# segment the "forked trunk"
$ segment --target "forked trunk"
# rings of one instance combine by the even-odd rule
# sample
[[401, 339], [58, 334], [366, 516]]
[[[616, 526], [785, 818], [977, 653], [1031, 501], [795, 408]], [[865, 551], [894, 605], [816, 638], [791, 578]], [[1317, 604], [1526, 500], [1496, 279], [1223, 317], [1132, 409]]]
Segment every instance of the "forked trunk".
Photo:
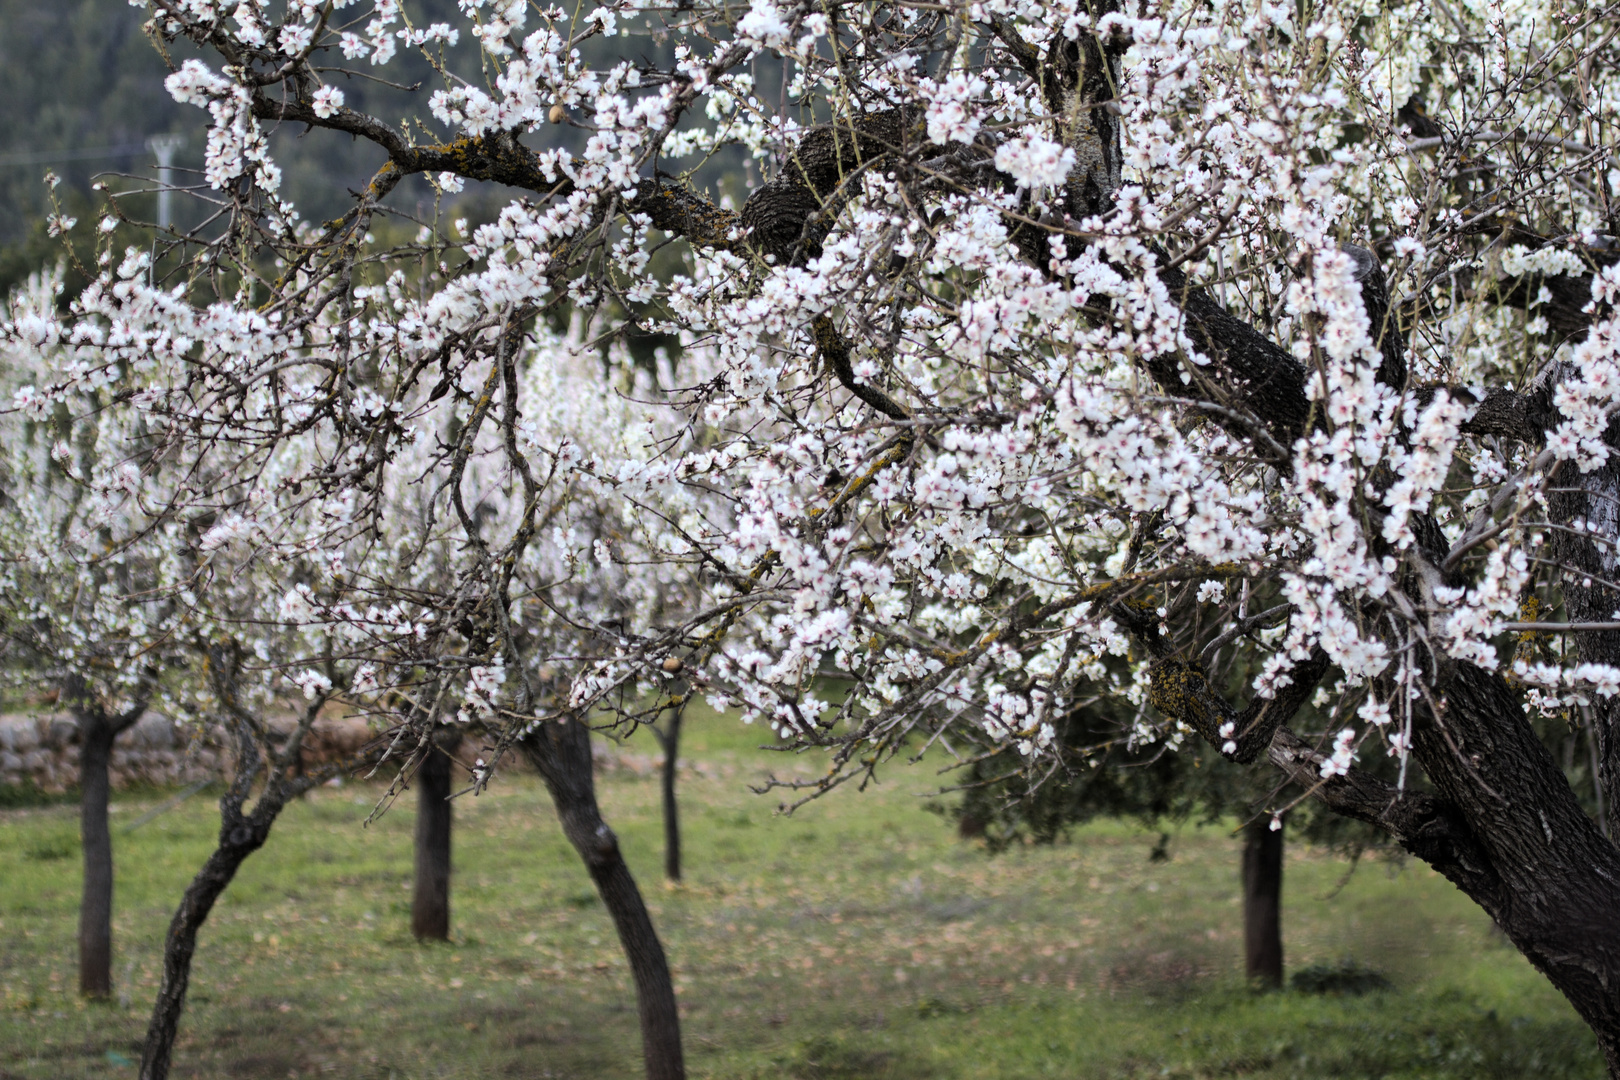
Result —
[[523, 740], [524, 751], [539, 772], [553, 798], [565, 835], [581, 856], [616, 927], [636, 986], [646, 1074], [649, 1080], [685, 1080], [678, 1010], [668, 964], [644, 901], [623, 858], [616, 837], [601, 816], [595, 794], [589, 730], [573, 718], [561, 722], [546, 722]]
[[1280, 912], [1284, 846], [1282, 829], [1272, 830], [1269, 816], [1262, 816], [1244, 829], [1245, 844], [1242, 859], [1245, 961], [1246, 976], [1251, 984], [1273, 989], [1283, 985], [1283, 957]]
[[84, 873], [78, 932], [80, 994], [90, 998], [106, 998], [111, 994], [113, 869], [108, 813], [110, 789], [109, 766], [116, 731], [104, 717], [81, 717], [80, 785], [81, 789], [81, 841]]
[[[151, 1017], [140, 1063], [139, 1080], [166, 1080], [169, 1074], [172, 1052], [183, 1009], [199, 932], [215, 904], [245, 860], [265, 843], [273, 824], [289, 800], [312, 786], [311, 779], [292, 779], [289, 774], [299, 751], [296, 741], [270, 769], [262, 770], [259, 749], [245, 723], [237, 731], [236, 775], [220, 801], [221, 821], [216, 848], [186, 889], [165, 937], [162, 980]], [[267, 776], [250, 814], [241, 811], [261, 770]], [[311, 709], [311, 717], [320, 707], [319, 701]]]
[[451, 802], [452, 762], [447, 747], [438, 743], [429, 749], [416, 774], [418, 802], [415, 836], [415, 876], [412, 909], [412, 932], [418, 940], [448, 940], [450, 931], [450, 895], [452, 826], [452, 806]]

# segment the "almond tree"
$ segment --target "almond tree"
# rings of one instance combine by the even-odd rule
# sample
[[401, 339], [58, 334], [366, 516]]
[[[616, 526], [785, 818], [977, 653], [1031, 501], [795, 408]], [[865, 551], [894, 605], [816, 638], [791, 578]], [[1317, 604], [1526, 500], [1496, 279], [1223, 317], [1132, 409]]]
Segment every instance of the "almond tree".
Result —
[[267, 723], [266, 712], [247, 706], [256, 681], [254, 667], [237, 642], [226, 640], [208, 650], [214, 710], [206, 714], [229, 732], [234, 752], [233, 768], [220, 802], [221, 820], [216, 845], [183, 893], [165, 936], [161, 979], [142, 1047], [139, 1080], [166, 1080], [187, 995], [198, 936], [213, 908], [245, 861], [267, 842], [272, 826], [290, 801], [338, 772], [333, 766], [307, 772], [299, 767], [303, 743], [328, 696], [319, 690], [301, 711], [290, 731]]
[[38, 275], [11, 300], [11, 325], [20, 328], [25, 344], [0, 354], [0, 376], [15, 407], [3, 420], [4, 438], [0, 440], [0, 552], [0, 628], [8, 644], [8, 676], [32, 691], [51, 684], [78, 727], [81, 840], [84, 867], [78, 938], [80, 994], [101, 999], [111, 995], [114, 864], [108, 814], [112, 745], [163, 693], [159, 675], [177, 662], [176, 635], [184, 632], [185, 614], [168, 593], [189, 571], [174, 544], [175, 529], [157, 528], [129, 508], [153, 442], [138, 420], [108, 409], [109, 389], [90, 378], [48, 404], [35, 388], [64, 356], [51, 316], [62, 286], [59, 273]]
[[454, 781], [453, 754], [460, 741], [459, 733], [451, 731], [424, 748], [414, 777], [418, 793], [414, 840], [414, 871], [411, 915], [412, 933], [419, 940], [448, 941], [450, 936], [450, 893]]
[[[241, 864], [263, 844], [286, 802], [333, 773], [301, 768], [302, 745], [334, 684], [351, 670], [329, 640], [285, 619], [284, 579], [308, 573], [295, 558], [259, 559], [251, 528], [188, 495], [216, 488], [209, 464], [219, 456], [187, 453], [150, 382], [161, 363], [108, 361], [95, 336], [107, 326], [86, 320], [73, 336], [56, 333], [61, 275], [43, 275], [12, 299], [0, 370], [12, 406], [0, 412], [0, 473], [7, 498], [0, 505], [1, 596], [11, 678], [21, 683], [54, 680], [81, 729], [82, 824], [86, 867], [80, 917], [80, 992], [99, 998], [110, 993], [112, 856], [107, 817], [111, 738], [155, 704], [177, 719], [193, 741], [224, 735], [235, 756], [222, 797], [219, 842], [183, 895], [163, 945], [163, 975], [141, 1061], [142, 1080], [163, 1080], [182, 1013], [199, 930]], [[149, 268], [144, 254], [131, 253], [113, 277], [126, 282]], [[291, 697], [303, 703], [292, 723], [276, 722]]]
[[[455, 700], [503, 732], [477, 783], [516, 747], [534, 759], [619, 928], [637, 983], [649, 1076], [683, 1075], [668, 965], [591, 788], [587, 724], [646, 721], [700, 692], [830, 757], [809, 798], [923, 748], [950, 753], [970, 729], [1043, 765], [1058, 712], [1093, 694], [1137, 704], [1134, 738], [1202, 737], [1236, 763], [1266, 762], [1331, 809], [1378, 826], [1476, 900], [1585, 1018], [1620, 1076], [1620, 853], [1584, 812], [1525, 712], [1591, 725], [1604, 792], [1615, 789], [1620, 593], [1612, 569], [1620, 486], [1611, 413], [1619, 395], [1607, 75], [1615, 59], [1615, 11], [1551, 1], [1492, 6], [988, 0], [965, 4], [621, 3], [567, 12], [506, 0], [464, 0], [457, 23], [430, 23], [400, 0], [364, 6], [151, 0], [153, 34], [209, 53], [174, 69], [170, 92], [210, 112], [205, 223], [159, 250], [183, 276], [104, 275], [58, 332], [89, 335], [111, 362], [158, 362], [159, 407], [194, 456], [227, 455], [174, 504], [209, 506], [271, 559], [297, 554], [313, 568], [285, 617], [344, 639], [358, 696], [389, 715], [414, 756]], [[283, 197], [267, 138], [279, 126], [373, 145], [378, 170], [341, 219], [306, 223]], [[413, 51], [435, 66], [421, 111], [400, 124], [347, 107], [343, 87]], [[467, 230], [432, 217], [385, 229], [424, 181], [447, 198], [472, 181], [512, 191], [497, 217]], [[751, 152], [769, 176], [738, 210], [701, 192], [702, 164]], [[622, 53], [672, 60], [589, 64], [591, 38], [646, 34]], [[1325, 732], [1295, 732], [1293, 714], [1320, 687], [1332, 708]], [[593, 355], [615, 391], [595, 414], [576, 375]], [[623, 342], [654, 332], [678, 350], [638, 368]], [[1357, 754], [1395, 758], [1394, 783], [1357, 769]], [[47, 408], [85, 377], [70, 371], [40, 391]]]

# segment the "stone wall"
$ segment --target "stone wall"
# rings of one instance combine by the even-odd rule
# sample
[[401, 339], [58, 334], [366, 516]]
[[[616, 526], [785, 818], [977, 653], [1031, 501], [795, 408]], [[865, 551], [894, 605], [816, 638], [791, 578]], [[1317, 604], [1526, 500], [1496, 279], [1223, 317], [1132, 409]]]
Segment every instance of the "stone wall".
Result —
[[[180, 725], [158, 712], [149, 712], [116, 739], [109, 775], [114, 789], [138, 785], [171, 786], [187, 784], [230, 774], [234, 764], [217, 731], [200, 735], [192, 726]], [[0, 715], [0, 787], [27, 785], [55, 794], [77, 786], [80, 747], [76, 722], [66, 712]], [[343, 715], [335, 713], [318, 719], [306, 739], [301, 757], [307, 769], [341, 762], [365, 772], [372, 757], [387, 744], [363, 718]], [[661, 764], [661, 756], [634, 753], [604, 740], [593, 740], [593, 753], [598, 771], [654, 775]], [[492, 757], [492, 738], [472, 735], [462, 739], [453, 756], [469, 771], [478, 757]], [[504, 771], [529, 772], [530, 768], [522, 753], [512, 753], [501, 764]], [[289, 715], [272, 721], [272, 728], [288, 732], [297, 721]], [[385, 780], [393, 778], [393, 766], [384, 766], [377, 774]]]
[[[116, 739], [109, 773], [114, 789], [139, 784], [170, 786], [208, 779], [219, 775], [224, 757], [211, 739], [200, 738], [159, 713], [149, 712]], [[67, 713], [0, 715], [0, 787], [30, 784], [46, 792], [57, 793], [77, 785], [80, 747], [77, 724]]]

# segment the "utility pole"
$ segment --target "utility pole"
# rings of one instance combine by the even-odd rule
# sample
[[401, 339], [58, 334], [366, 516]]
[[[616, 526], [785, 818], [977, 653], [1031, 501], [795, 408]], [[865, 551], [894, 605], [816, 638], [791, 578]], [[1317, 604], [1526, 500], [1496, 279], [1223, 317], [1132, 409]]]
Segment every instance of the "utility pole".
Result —
[[147, 141], [147, 148], [156, 156], [158, 164], [158, 184], [157, 226], [160, 230], [169, 228], [172, 222], [173, 162], [176, 152], [185, 146], [184, 135], [174, 134], [152, 136]]

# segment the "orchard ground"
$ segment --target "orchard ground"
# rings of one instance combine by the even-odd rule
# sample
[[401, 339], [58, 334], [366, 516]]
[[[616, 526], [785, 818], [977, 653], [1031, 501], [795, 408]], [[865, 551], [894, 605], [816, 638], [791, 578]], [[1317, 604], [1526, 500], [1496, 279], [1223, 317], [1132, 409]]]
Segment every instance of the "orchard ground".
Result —
[[[893, 767], [867, 792], [841, 791], [786, 818], [746, 787], [770, 769], [807, 774], [816, 762], [758, 751], [759, 733], [726, 718], [698, 717], [688, 724], [681, 789], [688, 881], [675, 889], [662, 885], [655, 745], [643, 735], [599, 779], [604, 806], [651, 906], [677, 976], [691, 1076], [720, 1078], [1229, 1077], [1602, 1077], [1596, 1044], [1565, 1003], [1458, 891], [1418, 862], [1366, 861], [1341, 889], [1347, 863], [1292, 844], [1285, 874], [1285, 946], [1290, 969], [1351, 959], [1385, 972], [1396, 989], [1360, 997], [1249, 993], [1241, 984], [1237, 842], [1226, 827], [1181, 828], [1164, 863], [1148, 861], [1156, 836], [1120, 823], [1079, 829], [1066, 844], [990, 856], [927, 808], [932, 769]], [[320, 789], [285, 813], [266, 847], [249, 861], [203, 932], [174, 1072], [184, 1078], [624, 1078], [640, 1072], [633, 994], [614, 933], [535, 778], [519, 774], [456, 804], [453, 944], [421, 946], [408, 936], [413, 802], [409, 795], [369, 829], [360, 824], [382, 789], [357, 783]], [[75, 902], [80, 881], [75, 806], [0, 809], [0, 1080], [133, 1076], [173, 903], [212, 845], [218, 812], [205, 793], [127, 832], [166, 792], [116, 799], [116, 1000], [88, 1006], [74, 994]]]

